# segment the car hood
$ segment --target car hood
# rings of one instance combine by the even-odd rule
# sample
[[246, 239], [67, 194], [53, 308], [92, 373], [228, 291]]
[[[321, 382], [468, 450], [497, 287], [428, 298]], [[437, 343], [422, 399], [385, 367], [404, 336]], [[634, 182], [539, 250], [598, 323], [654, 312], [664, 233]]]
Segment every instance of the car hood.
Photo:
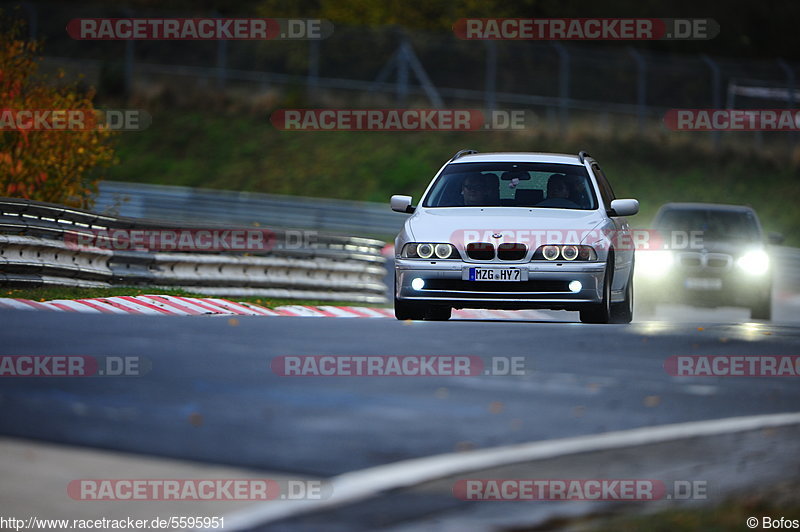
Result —
[[594, 230], [606, 219], [600, 211], [593, 211], [558, 209], [536, 209], [505, 207], [496, 208], [466, 207], [440, 208], [421, 210], [407, 221], [407, 229], [414, 240], [420, 242], [461, 242], [465, 238], [470, 241], [487, 241], [482, 238], [495, 233], [505, 234], [501, 241], [509, 242], [529, 240], [534, 232], [542, 232], [555, 231], [562, 235], [564, 243], [579, 243], [583, 232]]

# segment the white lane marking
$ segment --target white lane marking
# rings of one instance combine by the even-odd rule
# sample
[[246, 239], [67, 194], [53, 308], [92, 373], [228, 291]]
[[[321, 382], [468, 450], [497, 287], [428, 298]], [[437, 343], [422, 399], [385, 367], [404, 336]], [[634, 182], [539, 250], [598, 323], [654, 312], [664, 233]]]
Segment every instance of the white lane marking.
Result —
[[226, 531], [249, 530], [280, 519], [350, 504], [384, 493], [458, 475], [466, 475], [473, 472], [578, 454], [656, 444], [670, 441], [760, 430], [767, 428], [800, 424], [800, 413], [779, 414], [739, 417], [664, 425], [567, 438], [535, 442], [463, 452], [445, 454], [401, 461], [343, 474], [331, 479], [332, 497], [325, 499], [310, 500], [276, 501], [249, 506], [225, 516]]

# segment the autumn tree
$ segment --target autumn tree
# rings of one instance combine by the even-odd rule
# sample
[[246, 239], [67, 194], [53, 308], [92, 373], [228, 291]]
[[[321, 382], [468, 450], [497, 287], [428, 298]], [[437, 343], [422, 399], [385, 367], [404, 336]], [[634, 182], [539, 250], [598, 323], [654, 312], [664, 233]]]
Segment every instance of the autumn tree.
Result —
[[[0, 121], [0, 196], [17, 197], [81, 207], [89, 207], [99, 179], [98, 170], [115, 162], [112, 140], [113, 132], [96, 127], [77, 130], [36, 130], [16, 129]], [[52, 76], [43, 75], [40, 70], [42, 43], [25, 39], [23, 25], [4, 17], [0, 12], [0, 112], [11, 113], [23, 110], [79, 110], [92, 114], [94, 91], [82, 89], [77, 82], [66, 83], [63, 70]]]

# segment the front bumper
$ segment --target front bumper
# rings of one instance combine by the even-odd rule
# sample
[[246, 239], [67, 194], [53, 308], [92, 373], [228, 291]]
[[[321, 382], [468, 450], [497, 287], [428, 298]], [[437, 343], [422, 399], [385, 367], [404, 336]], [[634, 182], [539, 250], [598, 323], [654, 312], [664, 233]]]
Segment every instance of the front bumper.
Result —
[[704, 271], [692, 271], [678, 270], [661, 278], [650, 278], [645, 275], [637, 276], [636, 288], [639, 299], [651, 304], [664, 303], [676, 303], [711, 308], [731, 306], [736, 307], [751, 307], [759, 304], [770, 297], [772, 289], [772, 280], [769, 274], [762, 276], [752, 276], [734, 271], [715, 273]]
[[[395, 294], [397, 299], [450, 306], [454, 308], [531, 309], [551, 309], [578, 310], [587, 304], [598, 303], [602, 300], [605, 263], [597, 262], [514, 263], [510, 262], [473, 263], [456, 260], [436, 261], [412, 259], [397, 259], [395, 265]], [[474, 281], [464, 280], [464, 269], [469, 267], [516, 268], [522, 270], [522, 281]], [[411, 287], [412, 279], [421, 278], [426, 284], [419, 291]], [[578, 281], [583, 285], [579, 292], [570, 291], [568, 286], [571, 281]]]

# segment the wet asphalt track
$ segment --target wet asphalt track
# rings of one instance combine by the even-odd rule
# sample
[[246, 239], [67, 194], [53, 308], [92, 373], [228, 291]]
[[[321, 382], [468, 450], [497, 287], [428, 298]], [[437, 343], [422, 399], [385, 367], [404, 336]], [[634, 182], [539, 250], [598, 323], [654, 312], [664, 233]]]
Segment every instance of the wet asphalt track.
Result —
[[[0, 313], [0, 345], [5, 355], [42, 355], [141, 356], [150, 360], [153, 370], [140, 377], [45, 378], [3, 378], [0, 382], [0, 434], [305, 474], [331, 475], [383, 463], [444, 452], [676, 422], [798, 410], [800, 391], [796, 378], [683, 378], [669, 376], [662, 367], [666, 357], [679, 354], [800, 355], [800, 328], [794, 324], [713, 323], [714, 314], [699, 314], [701, 323], [684, 313], [685, 322], [648, 321], [628, 325], [584, 325], [572, 322], [505, 322], [467, 321], [403, 323], [388, 319], [245, 317], [231, 324], [227, 317], [156, 317], [8, 311]], [[270, 361], [278, 355], [349, 354], [524, 356], [528, 374], [520, 376], [430, 377], [282, 377], [271, 372]], [[564, 320], [574, 315], [553, 313]]]

